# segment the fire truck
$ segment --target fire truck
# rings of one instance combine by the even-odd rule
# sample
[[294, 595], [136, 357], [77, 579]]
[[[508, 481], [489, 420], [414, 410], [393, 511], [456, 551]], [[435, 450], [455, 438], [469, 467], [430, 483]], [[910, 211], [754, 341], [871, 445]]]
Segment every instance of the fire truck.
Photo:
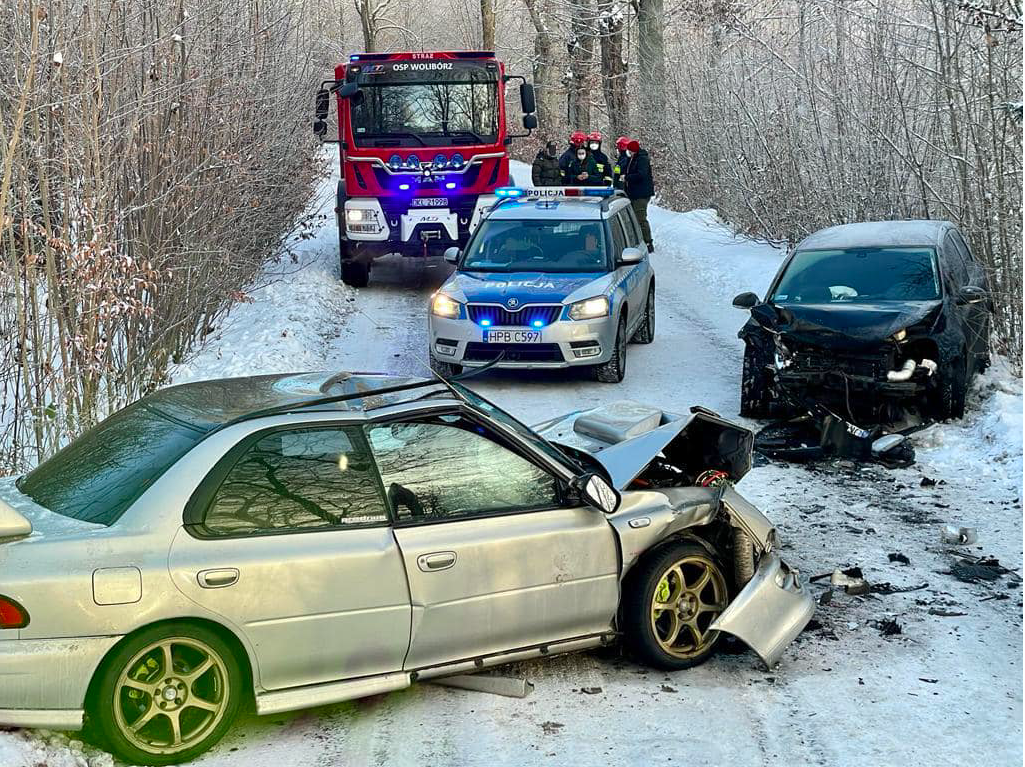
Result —
[[[510, 184], [508, 146], [514, 138], [527, 137], [536, 126], [534, 87], [521, 76], [507, 74], [493, 52], [463, 51], [418, 53], [360, 53], [335, 67], [335, 80], [325, 80], [316, 94], [314, 132], [324, 142], [339, 143], [341, 171], [336, 204], [342, 280], [353, 287], [366, 286], [374, 259], [393, 253], [411, 256], [438, 255], [451, 246], [463, 247], [484, 213], [497, 201], [493, 190]], [[519, 97], [525, 133], [512, 134], [507, 131], [505, 85], [519, 79]], [[338, 109], [338, 138], [327, 138], [327, 121], [333, 96]]]

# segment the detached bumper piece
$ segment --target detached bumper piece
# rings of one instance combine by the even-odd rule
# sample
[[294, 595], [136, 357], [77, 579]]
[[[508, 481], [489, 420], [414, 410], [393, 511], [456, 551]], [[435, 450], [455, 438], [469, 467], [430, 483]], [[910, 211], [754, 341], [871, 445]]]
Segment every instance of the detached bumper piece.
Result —
[[800, 581], [798, 573], [781, 560], [776, 552], [770, 551], [762, 556], [755, 575], [710, 628], [734, 635], [754, 650], [770, 670], [780, 659], [785, 649], [800, 633], [811, 619], [814, 611], [814, 601], [807, 589]]

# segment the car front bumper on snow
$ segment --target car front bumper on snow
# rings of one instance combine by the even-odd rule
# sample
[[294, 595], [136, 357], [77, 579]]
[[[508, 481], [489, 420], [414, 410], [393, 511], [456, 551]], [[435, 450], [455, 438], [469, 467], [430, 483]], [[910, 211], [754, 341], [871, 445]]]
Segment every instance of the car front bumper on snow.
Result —
[[85, 697], [91, 678], [105, 655], [121, 638], [116, 636], [53, 639], [20, 639], [0, 640], [0, 725], [19, 727], [43, 727], [57, 729], [81, 729]]
[[[468, 319], [449, 319], [431, 315], [429, 323], [430, 352], [438, 361], [470, 367], [484, 366], [502, 353], [504, 357], [495, 367], [537, 369], [603, 364], [610, 359], [614, 350], [616, 324], [612, 317], [577, 321], [560, 319], [540, 329], [541, 341], [534, 343], [488, 343], [484, 341], [485, 329]], [[488, 328], [494, 330], [531, 331], [530, 327], [504, 327]]]

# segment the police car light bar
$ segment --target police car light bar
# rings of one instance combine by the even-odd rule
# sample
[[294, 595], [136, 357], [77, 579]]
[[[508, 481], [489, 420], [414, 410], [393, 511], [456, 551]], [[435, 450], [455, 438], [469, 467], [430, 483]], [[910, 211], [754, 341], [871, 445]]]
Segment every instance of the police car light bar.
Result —
[[611, 197], [619, 190], [610, 187], [502, 187], [496, 189], [494, 193], [500, 198], [523, 198], [538, 199], [568, 197]]

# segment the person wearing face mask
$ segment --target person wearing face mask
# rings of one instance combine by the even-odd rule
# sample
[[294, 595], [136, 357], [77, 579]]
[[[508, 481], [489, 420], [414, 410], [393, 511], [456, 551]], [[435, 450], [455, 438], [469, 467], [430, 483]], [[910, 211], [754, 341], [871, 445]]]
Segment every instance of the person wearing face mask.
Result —
[[618, 155], [616, 162], [613, 168], [613, 186], [619, 189], [623, 188], [624, 181], [623, 174], [628, 158], [626, 152], [630, 139], [625, 136], [620, 136], [616, 141], [615, 145]]
[[602, 176], [593, 157], [589, 153], [585, 146], [580, 146], [566, 171], [564, 178], [566, 186], [600, 186], [604, 184]]
[[627, 145], [626, 153], [627, 159], [624, 171], [624, 189], [630, 201], [641, 227], [642, 233], [649, 253], [654, 252], [651, 231], [647, 216], [647, 209], [650, 198], [654, 195], [653, 178], [650, 163], [647, 151], [641, 148], [638, 141], [632, 140]]
[[560, 186], [562, 182], [562, 171], [559, 164], [557, 144], [553, 141], [549, 141], [543, 149], [539, 151], [532, 165], [532, 182], [534, 187], [549, 186]]
[[602, 136], [600, 132], [595, 131], [588, 135], [588, 147], [590, 155], [594, 158], [598, 171], [602, 178], [604, 186], [612, 186], [612, 168], [608, 157], [601, 149]]
[[560, 157], [559, 162], [559, 166], [565, 179], [570, 163], [575, 157], [578, 149], [586, 146], [586, 135], [581, 131], [578, 130], [571, 133], [569, 140], [569, 145]]

